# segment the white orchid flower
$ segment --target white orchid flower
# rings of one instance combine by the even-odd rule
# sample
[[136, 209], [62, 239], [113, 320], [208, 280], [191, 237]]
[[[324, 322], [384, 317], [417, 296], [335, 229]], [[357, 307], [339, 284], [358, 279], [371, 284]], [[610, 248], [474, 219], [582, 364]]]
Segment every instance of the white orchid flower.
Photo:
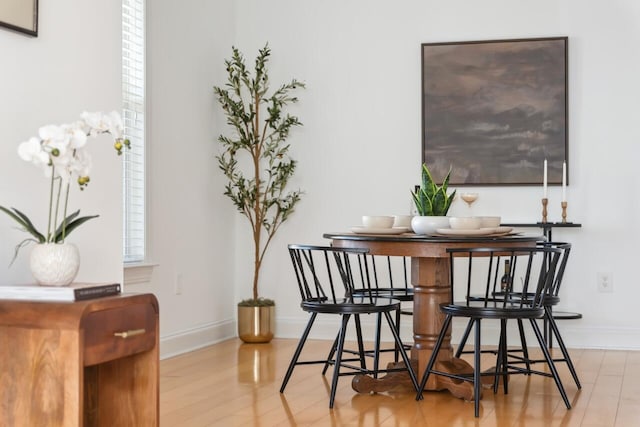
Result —
[[70, 171], [75, 175], [79, 177], [89, 177], [92, 164], [92, 159], [90, 155], [86, 149], [82, 148], [76, 150], [75, 155], [73, 161], [69, 166]]
[[107, 115], [100, 112], [93, 113], [85, 112], [82, 113], [81, 117], [89, 128], [88, 133], [91, 137], [101, 133], [109, 133], [116, 139], [122, 139], [124, 129], [122, 119], [120, 115], [117, 111], [113, 111]]
[[51, 156], [51, 162], [54, 168], [55, 172], [55, 176], [61, 178], [64, 184], [70, 181], [71, 177], [71, 166], [74, 162], [73, 150], [67, 150], [65, 153], [57, 156]]
[[109, 128], [108, 132], [116, 139], [123, 139], [124, 128], [122, 119], [120, 115], [117, 111], [112, 111], [108, 116]]
[[83, 128], [84, 122], [76, 122], [69, 125], [62, 125], [63, 129], [67, 136], [70, 148], [74, 149], [82, 147], [86, 144], [87, 140], [87, 134]]
[[38, 133], [42, 141], [42, 145], [44, 150], [51, 154], [52, 157], [57, 157], [66, 155], [66, 153], [69, 147], [69, 138], [65, 130], [64, 125], [60, 126], [52, 125], [48, 125], [40, 128]]
[[41, 141], [38, 137], [33, 137], [28, 140], [18, 145], [18, 151], [19, 157], [25, 161], [30, 162], [37, 166], [44, 166], [48, 165], [49, 161], [49, 154], [42, 149]]
[[105, 120], [105, 116], [103, 113], [99, 112], [92, 113], [88, 112], [83, 112], [81, 115], [82, 120], [84, 121], [89, 128], [88, 133], [91, 136], [95, 136], [100, 133], [107, 132], [109, 128], [109, 124], [107, 120]]

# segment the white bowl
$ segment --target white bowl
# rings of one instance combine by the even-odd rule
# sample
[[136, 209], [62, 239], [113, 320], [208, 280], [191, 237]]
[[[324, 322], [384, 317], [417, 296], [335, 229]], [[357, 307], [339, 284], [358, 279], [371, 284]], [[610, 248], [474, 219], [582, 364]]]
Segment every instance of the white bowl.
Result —
[[449, 217], [445, 216], [414, 216], [411, 221], [411, 227], [414, 233], [422, 235], [428, 235], [436, 233], [436, 230], [442, 228], [449, 228]]
[[364, 227], [381, 229], [393, 227], [394, 223], [394, 216], [372, 216], [366, 215], [362, 217], [362, 223]]
[[450, 217], [449, 220], [450, 227], [453, 229], [464, 230], [475, 230], [481, 228], [481, 219], [478, 217]]
[[501, 217], [499, 216], [480, 216], [482, 217], [478, 217], [481, 221], [481, 228], [495, 228], [500, 226], [501, 222]]
[[412, 217], [411, 215], [394, 215], [394, 220], [393, 227], [405, 227], [409, 228], [411, 227], [411, 223]]

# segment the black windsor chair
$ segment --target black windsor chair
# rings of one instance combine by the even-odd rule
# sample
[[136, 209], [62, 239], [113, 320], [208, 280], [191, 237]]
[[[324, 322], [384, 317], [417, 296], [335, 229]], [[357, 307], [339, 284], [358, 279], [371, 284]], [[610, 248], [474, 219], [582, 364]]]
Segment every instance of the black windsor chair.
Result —
[[[544, 299], [554, 281], [562, 251], [552, 247], [524, 247], [520, 248], [494, 248], [446, 249], [450, 257], [451, 303], [440, 303], [440, 310], [446, 317], [421, 381], [416, 399], [421, 400], [425, 385], [430, 375], [435, 374], [473, 383], [474, 387], [474, 416], [479, 417], [481, 390], [481, 376], [494, 376], [493, 392], [497, 391], [502, 376], [504, 393], [508, 394], [508, 376], [513, 373], [522, 373], [522, 370], [513, 370], [507, 362], [506, 341], [506, 322], [511, 319], [529, 320], [531, 324], [550, 371], [567, 409], [571, 408], [566, 392], [536, 320], [545, 317]], [[475, 336], [474, 347], [474, 372], [470, 374], [454, 374], [434, 369], [437, 356], [449, 327], [454, 317], [467, 318], [469, 323], [474, 327]], [[499, 320], [501, 326], [495, 368], [483, 373], [481, 369], [481, 320]], [[512, 276], [522, 277], [518, 290], [514, 289], [515, 281], [511, 281], [504, 291], [504, 298], [500, 299], [496, 298], [493, 293], [502, 275], [499, 260], [506, 256], [510, 261]], [[459, 302], [455, 302], [456, 286], [465, 291], [465, 298]], [[478, 285], [482, 290], [482, 297], [474, 297], [474, 291]]]
[[[376, 297], [372, 291], [370, 266], [365, 255], [369, 250], [338, 248], [304, 245], [288, 245], [301, 297], [301, 308], [311, 315], [291, 360], [280, 389], [282, 394], [296, 366], [310, 364], [329, 364], [334, 366], [330, 392], [329, 408], [334, 406], [337, 382], [340, 376], [362, 374], [371, 375], [377, 372], [407, 371], [417, 391], [417, 380], [404, 346], [398, 333], [392, 314], [400, 310], [400, 302], [394, 298]], [[368, 368], [362, 337], [360, 315], [382, 315], [389, 327], [403, 362], [405, 366], [380, 370]], [[318, 314], [340, 315], [341, 324], [335, 345], [328, 357], [321, 360], [299, 360], [303, 349]], [[343, 357], [348, 324], [353, 317], [355, 325], [358, 353], [356, 358]], [[379, 352], [374, 353], [374, 367], [378, 364]]]
[[[562, 354], [562, 358], [554, 358], [553, 362], [565, 362], [579, 390], [581, 385], [576, 371], [558, 327], [552, 309], [560, 303], [559, 293], [568, 259], [571, 251], [571, 244], [563, 242], [543, 242], [538, 245], [545, 247], [554, 247], [560, 249], [562, 252], [553, 283], [547, 291], [544, 299], [543, 336], [548, 345], [554, 335]], [[526, 374], [537, 374], [549, 377], [550, 373], [531, 370], [531, 364], [547, 362], [543, 359], [531, 359], [528, 354], [526, 338], [522, 319], [517, 319], [520, 342], [520, 348], [507, 349], [507, 355], [512, 359], [509, 363], [515, 368], [515, 364], [524, 364], [525, 368], [521, 371]], [[469, 322], [466, 329], [461, 338], [455, 357], [460, 357], [461, 353], [473, 353], [464, 349], [473, 325]], [[504, 299], [504, 294], [495, 283], [496, 288], [491, 291], [496, 299]], [[511, 297], [521, 298], [523, 294], [515, 291], [510, 294]], [[535, 295], [530, 292], [526, 295], [526, 299], [532, 299]], [[497, 354], [496, 350], [482, 350], [484, 352]], [[511, 273], [510, 282], [518, 279]], [[482, 297], [474, 296], [474, 300]], [[522, 356], [516, 354], [522, 352]]]
[[[371, 289], [354, 289], [354, 295], [360, 295], [370, 292], [374, 297], [383, 298], [391, 298], [400, 301], [401, 305], [395, 316], [395, 322], [398, 333], [400, 333], [401, 315], [409, 316], [413, 315], [412, 305], [415, 293], [410, 285], [409, 257], [399, 256], [367, 255], [363, 253], [358, 260], [360, 264], [366, 263], [371, 274]], [[381, 316], [377, 316], [375, 350], [365, 350], [366, 356], [371, 356], [377, 352], [394, 352], [394, 362], [399, 363], [399, 350], [395, 344], [393, 348], [380, 348], [381, 326]], [[373, 376], [377, 377], [377, 366], [375, 366]], [[411, 345], [405, 344], [405, 350], [409, 350]], [[344, 350], [352, 353], [356, 352], [352, 350]]]

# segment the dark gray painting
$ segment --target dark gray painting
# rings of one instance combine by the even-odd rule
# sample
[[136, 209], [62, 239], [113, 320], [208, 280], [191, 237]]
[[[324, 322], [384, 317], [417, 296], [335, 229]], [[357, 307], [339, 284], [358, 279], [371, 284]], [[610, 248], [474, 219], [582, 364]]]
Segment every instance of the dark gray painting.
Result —
[[567, 37], [556, 38], [448, 43], [422, 44], [423, 87], [423, 159], [437, 180], [442, 179], [451, 165], [452, 169], [451, 185], [542, 185], [544, 158], [548, 160], [549, 184], [560, 184], [562, 179], [562, 164], [567, 158]]

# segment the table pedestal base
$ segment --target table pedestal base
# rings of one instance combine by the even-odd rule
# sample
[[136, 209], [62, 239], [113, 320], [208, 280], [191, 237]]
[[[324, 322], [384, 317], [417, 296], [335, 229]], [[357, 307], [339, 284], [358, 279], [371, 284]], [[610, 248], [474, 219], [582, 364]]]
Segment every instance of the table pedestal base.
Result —
[[[368, 375], [355, 375], [352, 381], [352, 386], [353, 390], [359, 393], [375, 393], [395, 391], [415, 392], [409, 376], [406, 372], [399, 371], [390, 373], [382, 377], [375, 379]], [[437, 375], [431, 375], [429, 383], [425, 389], [426, 390], [436, 391], [447, 390], [454, 396], [469, 401], [474, 400], [473, 391], [473, 384], [469, 382], [445, 377]], [[458, 358], [454, 358], [448, 361], [438, 361], [435, 365], [435, 369], [441, 371], [456, 374], [473, 374], [473, 367], [463, 360]], [[483, 388], [492, 387], [493, 383], [493, 377], [483, 377]], [[402, 363], [390, 363], [387, 368], [400, 368], [405, 365]], [[416, 368], [416, 361], [411, 364]], [[421, 377], [420, 375], [417, 380], [420, 381]]]

